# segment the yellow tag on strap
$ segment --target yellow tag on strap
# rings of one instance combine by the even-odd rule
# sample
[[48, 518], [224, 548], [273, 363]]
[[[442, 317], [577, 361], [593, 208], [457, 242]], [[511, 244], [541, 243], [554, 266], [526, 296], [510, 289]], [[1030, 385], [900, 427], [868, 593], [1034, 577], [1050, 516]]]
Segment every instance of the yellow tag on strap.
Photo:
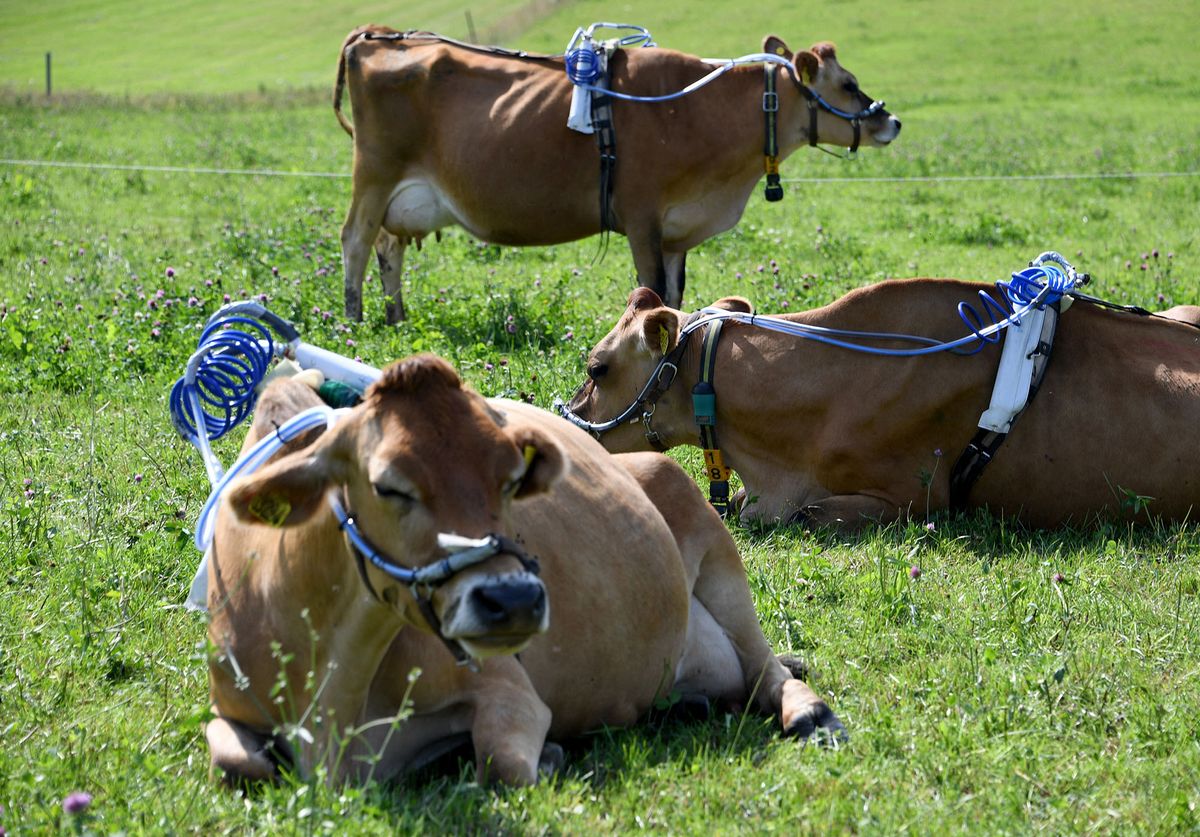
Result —
[[709, 480], [716, 482], [725, 482], [729, 480], [732, 471], [724, 464], [722, 454], [719, 449], [705, 449], [703, 453], [706, 471]]

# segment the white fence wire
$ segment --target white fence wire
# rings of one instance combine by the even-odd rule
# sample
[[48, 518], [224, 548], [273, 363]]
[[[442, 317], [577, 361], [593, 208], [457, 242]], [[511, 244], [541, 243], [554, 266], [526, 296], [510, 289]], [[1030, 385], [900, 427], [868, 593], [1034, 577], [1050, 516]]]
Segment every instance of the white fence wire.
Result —
[[[945, 183], [1130, 179], [1174, 178], [1200, 176], [1200, 171], [1159, 171], [1153, 172], [1050, 173], [1042, 174], [906, 176], [888, 177], [803, 177], [782, 178], [783, 183], [819, 184], [824, 183], [852, 184], [857, 183], [872, 184]], [[0, 159], [0, 165], [19, 167], [35, 167], [203, 175], [343, 179], [351, 177], [349, 173], [294, 171], [266, 169], [234, 169], [202, 167], [91, 163], [64, 161]]]

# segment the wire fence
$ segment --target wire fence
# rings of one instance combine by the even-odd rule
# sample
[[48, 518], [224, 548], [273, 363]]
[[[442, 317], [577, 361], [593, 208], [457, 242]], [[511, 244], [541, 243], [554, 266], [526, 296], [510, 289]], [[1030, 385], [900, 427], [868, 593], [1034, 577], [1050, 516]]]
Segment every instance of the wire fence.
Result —
[[[1157, 171], [1151, 172], [1055, 173], [999, 175], [947, 175], [872, 177], [803, 177], [783, 178], [782, 183], [811, 184], [831, 183], [846, 184], [861, 183], [878, 184], [998, 182], [1023, 181], [1045, 181], [1184, 178], [1200, 176], [1200, 171]], [[34, 167], [202, 175], [348, 179], [349, 173], [294, 171], [267, 169], [238, 169], [230, 168], [91, 163], [66, 161], [0, 159], [0, 165], [19, 167]]]

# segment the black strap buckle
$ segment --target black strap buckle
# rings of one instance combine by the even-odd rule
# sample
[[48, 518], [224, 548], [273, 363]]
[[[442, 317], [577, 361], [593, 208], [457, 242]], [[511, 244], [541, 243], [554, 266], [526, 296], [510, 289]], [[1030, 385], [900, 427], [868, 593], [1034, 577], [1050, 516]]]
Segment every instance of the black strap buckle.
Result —
[[769, 202], [776, 202], [781, 200], [784, 196], [784, 190], [780, 182], [780, 176], [777, 174], [768, 174], [766, 177], [766, 184], [764, 193], [765, 199]]

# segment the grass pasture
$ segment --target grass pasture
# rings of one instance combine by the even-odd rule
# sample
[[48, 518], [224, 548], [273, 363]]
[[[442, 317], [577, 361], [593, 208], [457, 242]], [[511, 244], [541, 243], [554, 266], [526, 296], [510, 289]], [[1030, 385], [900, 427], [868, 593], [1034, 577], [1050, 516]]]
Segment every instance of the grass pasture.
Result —
[[[478, 789], [466, 767], [389, 787], [333, 788], [295, 779], [246, 799], [211, 786], [201, 728], [207, 694], [203, 620], [179, 608], [197, 559], [189, 537], [208, 487], [198, 455], [170, 430], [165, 397], [196, 342], [196, 326], [226, 299], [262, 295], [311, 342], [379, 364], [415, 351], [438, 351], [485, 395], [529, 396], [544, 407], [582, 380], [584, 351], [611, 325], [634, 281], [623, 239], [614, 237], [601, 261], [596, 241], [521, 250], [484, 245], [455, 230], [411, 256], [406, 290], [411, 322], [388, 329], [374, 281], [362, 325], [342, 320], [339, 233], [349, 180], [300, 174], [348, 172], [351, 148], [326, 104], [338, 43], [351, 26], [371, 20], [465, 35], [464, 7], [409, 6], [410, 20], [381, 5], [308, 11], [268, 2], [241, 19], [227, 0], [186, 9], [66, 0], [40, 8], [9, 4], [0, 9], [0, 159], [296, 173], [290, 176], [0, 165], [0, 712], [0, 827], [9, 834], [216, 832], [796, 832], [1175, 833], [1200, 829], [1200, 647], [1200, 532], [1195, 525], [1029, 531], [986, 515], [922, 520], [847, 537], [792, 529], [735, 529], [768, 638], [811, 662], [812, 680], [851, 731], [848, 745], [829, 751], [777, 739], [770, 723], [750, 716], [598, 733], [571, 744], [563, 776], [522, 792]], [[1058, 249], [1095, 277], [1093, 293], [1154, 308], [1199, 301], [1200, 63], [1193, 50], [1200, 9], [1182, 0], [981, 3], [856, 1], [800, 10], [789, 4], [516, 3], [492, 0], [471, 10], [475, 25], [509, 45], [557, 52], [577, 25], [614, 17], [649, 26], [661, 44], [714, 56], [753, 52], [768, 31], [797, 44], [831, 38], [847, 66], [905, 122], [894, 148], [864, 151], [852, 165], [804, 148], [785, 164], [786, 200], [770, 206], [755, 195], [740, 226], [691, 254], [688, 305], [739, 292], [767, 311], [811, 307], [877, 278], [922, 274], [999, 280], [1044, 249]], [[56, 98], [41, 100], [41, 54], [56, 50]], [[94, 795], [83, 816], [64, 814], [61, 800], [76, 789]], [[39, 42], [47, 30], [89, 57], [72, 70], [67, 49]], [[237, 447], [231, 439], [217, 448], [227, 463]]]

